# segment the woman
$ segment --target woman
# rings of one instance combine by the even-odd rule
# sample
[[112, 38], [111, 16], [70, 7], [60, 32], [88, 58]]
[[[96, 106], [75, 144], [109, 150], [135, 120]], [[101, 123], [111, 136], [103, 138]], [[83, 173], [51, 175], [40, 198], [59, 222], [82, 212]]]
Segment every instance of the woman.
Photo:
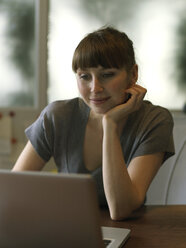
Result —
[[41, 170], [52, 155], [59, 172], [72, 173], [91, 173], [97, 184], [98, 194], [100, 205], [108, 205], [112, 220], [119, 220], [128, 217], [132, 212], [143, 204], [147, 190], [156, 173], [165, 160], [175, 153], [172, 136], [173, 120], [168, 110], [143, 100], [147, 90], [136, 84], [138, 76], [138, 68], [136, 64], [132, 42], [126, 34], [110, 27], [106, 27], [89, 34], [80, 42], [75, 51], [72, 63], [72, 68], [75, 73], [80, 94], [82, 98], [76, 98], [71, 100], [59, 101], [49, 104], [42, 112], [39, 118], [25, 131], [29, 140], [13, 169], [14, 171], [27, 170]]

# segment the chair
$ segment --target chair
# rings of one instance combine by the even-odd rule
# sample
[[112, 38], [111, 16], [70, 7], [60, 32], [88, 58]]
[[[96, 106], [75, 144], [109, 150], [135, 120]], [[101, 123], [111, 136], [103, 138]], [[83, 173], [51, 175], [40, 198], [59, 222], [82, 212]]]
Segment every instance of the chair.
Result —
[[173, 132], [174, 136], [176, 154], [165, 162], [165, 163], [160, 169], [149, 188], [147, 195], [146, 205], [161, 205], [182, 204], [186, 204], [186, 115], [182, 114], [175, 114], [173, 116], [175, 124]]

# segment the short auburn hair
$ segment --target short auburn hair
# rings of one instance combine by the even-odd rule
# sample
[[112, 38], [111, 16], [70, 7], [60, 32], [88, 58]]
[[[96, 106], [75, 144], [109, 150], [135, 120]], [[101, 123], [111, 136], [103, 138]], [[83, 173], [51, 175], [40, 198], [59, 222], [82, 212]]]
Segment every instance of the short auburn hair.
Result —
[[117, 68], [119, 69], [124, 67], [128, 72], [136, 64], [135, 60], [135, 56], [133, 47], [133, 43], [124, 32], [121, 32], [116, 29], [112, 27], [104, 27], [89, 34], [82, 39], [75, 50], [72, 61], [72, 70], [76, 73], [78, 68], [82, 69], [101, 66], [105, 68]]

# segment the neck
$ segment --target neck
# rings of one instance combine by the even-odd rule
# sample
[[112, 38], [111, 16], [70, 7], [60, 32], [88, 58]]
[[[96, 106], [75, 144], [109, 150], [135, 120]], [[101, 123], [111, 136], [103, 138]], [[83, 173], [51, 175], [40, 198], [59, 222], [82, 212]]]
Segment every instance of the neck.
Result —
[[92, 111], [92, 110], [90, 111], [89, 120], [89, 124], [93, 127], [101, 128], [102, 130], [102, 120], [103, 116], [102, 114], [98, 114]]
[[91, 110], [90, 113], [90, 119], [100, 122], [101, 120], [102, 122], [103, 114], [99, 114], [94, 112], [94, 111]]
[[[91, 110], [90, 112], [89, 119], [89, 126], [94, 129], [97, 128], [101, 130], [102, 130], [102, 120], [104, 115], [102, 114], [95, 113], [95, 112]], [[119, 135], [121, 135], [123, 130], [123, 128], [124, 128], [128, 118], [124, 118], [126, 119], [122, 119], [118, 125], [118, 129]]]

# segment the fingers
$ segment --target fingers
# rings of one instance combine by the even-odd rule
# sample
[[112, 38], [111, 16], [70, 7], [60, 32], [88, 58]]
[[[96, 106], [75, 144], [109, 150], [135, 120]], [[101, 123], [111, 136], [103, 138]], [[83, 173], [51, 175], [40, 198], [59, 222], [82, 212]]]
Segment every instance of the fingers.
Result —
[[133, 85], [132, 87], [125, 90], [126, 93], [130, 93], [131, 95], [138, 96], [143, 99], [147, 91], [146, 89], [139, 85], [135, 85], [137, 84]]
[[122, 120], [126, 118], [127, 116], [133, 112], [134, 112], [139, 109], [143, 101], [143, 97], [144, 98], [147, 91], [146, 89], [138, 85], [133, 85], [132, 87], [126, 90], [125, 89], [125, 94], [127, 93], [131, 95], [131, 96], [128, 101], [124, 102], [125, 103], [120, 104], [115, 107], [111, 109], [104, 115], [105, 117], [107, 116], [106, 120], [112, 119], [115, 123], [119, 123]]
[[139, 85], [135, 85], [137, 84], [134, 85], [130, 88], [125, 91], [127, 93], [131, 94], [131, 97], [127, 103], [128, 104], [130, 104], [134, 111], [135, 110], [139, 109], [139, 107], [140, 107], [145, 96], [147, 91], [146, 89]]

